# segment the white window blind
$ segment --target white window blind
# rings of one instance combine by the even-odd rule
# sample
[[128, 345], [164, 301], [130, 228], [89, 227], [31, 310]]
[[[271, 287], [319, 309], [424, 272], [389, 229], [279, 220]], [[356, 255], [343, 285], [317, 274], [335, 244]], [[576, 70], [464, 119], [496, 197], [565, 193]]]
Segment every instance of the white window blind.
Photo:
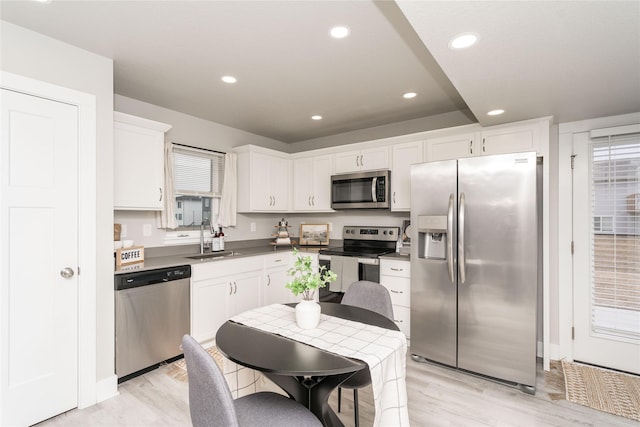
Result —
[[224, 173], [224, 154], [210, 151], [178, 146], [174, 146], [174, 159], [175, 193], [178, 195], [220, 197], [222, 189], [222, 184]]
[[591, 213], [592, 217], [591, 248], [591, 326], [593, 332], [635, 340], [640, 339], [640, 134], [626, 134], [592, 139], [591, 152]]

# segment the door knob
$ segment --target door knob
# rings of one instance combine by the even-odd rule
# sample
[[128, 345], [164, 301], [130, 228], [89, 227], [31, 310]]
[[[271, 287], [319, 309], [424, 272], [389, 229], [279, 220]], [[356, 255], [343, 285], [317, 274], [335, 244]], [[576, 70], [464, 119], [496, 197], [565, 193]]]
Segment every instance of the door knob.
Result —
[[60, 271], [61, 278], [62, 277], [66, 279], [72, 278], [74, 275], [74, 271], [72, 268], [68, 267], [64, 268]]

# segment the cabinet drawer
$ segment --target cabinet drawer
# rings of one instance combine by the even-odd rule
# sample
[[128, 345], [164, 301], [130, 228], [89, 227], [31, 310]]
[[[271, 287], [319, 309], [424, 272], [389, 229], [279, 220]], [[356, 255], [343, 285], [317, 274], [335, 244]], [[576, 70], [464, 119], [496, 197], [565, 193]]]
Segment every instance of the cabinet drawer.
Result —
[[392, 260], [382, 259], [380, 262], [380, 274], [381, 276], [385, 275], [401, 277], [410, 278], [410, 262], [401, 260]]
[[410, 309], [407, 307], [402, 307], [393, 305], [394, 317], [394, 321], [403, 333], [409, 338], [410, 336]]
[[283, 268], [287, 268], [289, 265], [291, 257], [291, 252], [282, 252], [277, 254], [267, 255], [264, 256], [264, 268], [267, 269], [282, 267]]
[[380, 275], [380, 283], [388, 289], [391, 297], [392, 304], [406, 307], [410, 307], [410, 280], [407, 278], [403, 278], [391, 276], [384, 276]]

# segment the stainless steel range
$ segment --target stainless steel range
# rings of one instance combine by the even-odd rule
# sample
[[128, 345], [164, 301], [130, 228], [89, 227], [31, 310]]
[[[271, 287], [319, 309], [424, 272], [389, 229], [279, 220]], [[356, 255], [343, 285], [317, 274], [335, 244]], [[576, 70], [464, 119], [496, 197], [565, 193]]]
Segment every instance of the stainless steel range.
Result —
[[330, 284], [329, 289], [321, 288], [319, 295], [321, 301], [338, 301], [351, 283], [360, 280], [379, 282], [379, 257], [396, 251], [396, 247], [400, 232], [400, 227], [356, 226], [344, 226], [342, 231], [343, 245], [320, 250], [319, 254], [320, 264], [326, 266], [338, 275], [338, 280]]

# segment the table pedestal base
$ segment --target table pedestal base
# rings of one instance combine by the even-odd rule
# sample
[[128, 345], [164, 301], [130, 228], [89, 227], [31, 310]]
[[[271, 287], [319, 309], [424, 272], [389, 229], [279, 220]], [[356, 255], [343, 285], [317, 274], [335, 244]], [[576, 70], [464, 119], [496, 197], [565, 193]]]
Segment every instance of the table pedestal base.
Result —
[[289, 396], [305, 406], [322, 422], [324, 426], [344, 426], [338, 417], [328, 404], [328, 400], [332, 391], [343, 382], [352, 376], [355, 372], [334, 375], [322, 377], [296, 377], [286, 376], [263, 372], [263, 374], [286, 392]]

